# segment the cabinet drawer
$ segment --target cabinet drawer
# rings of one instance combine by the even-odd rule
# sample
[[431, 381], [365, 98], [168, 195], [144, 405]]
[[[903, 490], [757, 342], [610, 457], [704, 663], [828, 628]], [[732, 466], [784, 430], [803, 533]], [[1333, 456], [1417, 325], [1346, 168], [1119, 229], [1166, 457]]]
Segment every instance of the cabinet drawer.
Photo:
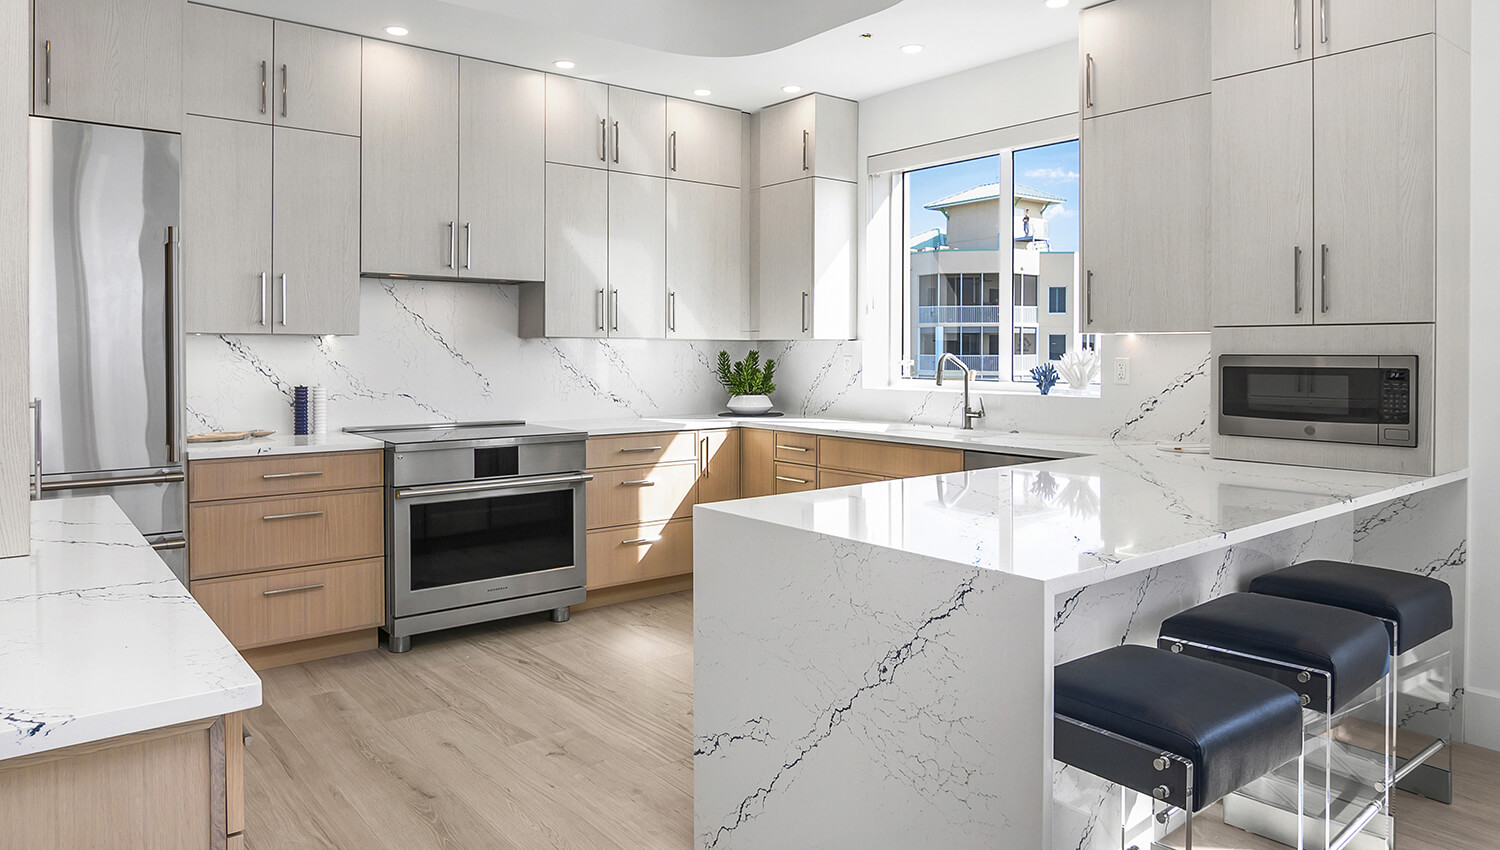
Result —
[[697, 460], [697, 434], [693, 432], [660, 433], [591, 438], [587, 442], [587, 467], [593, 469]]
[[374, 487], [383, 485], [383, 451], [368, 451], [289, 455], [236, 459], [192, 461], [188, 466], [189, 500], [195, 502]]
[[648, 467], [638, 467], [596, 472], [594, 480], [587, 484], [588, 528], [593, 529], [689, 517], [696, 501], [697, 463], [687, 463]]
[[383, 555], [384, 523], [383, 490], [376, 489], [306, 496], [191, 505], [189, 510], [190, 534], [190, 576], [195, 579], [375, 557]]
[[817, 435], [785, 432], [775, 432], [774, 441], [774, 459], [783, 462], [812, 465], [818, 465], [817, 446]]
[[817, 488], [817, 477], [818, 471], [815, 467], [777, 462], [774, 466], [774, 485], [776, 494], [800, 492], [813, 490]]
[[914, 477], [963, 471], [963, 452], [956, 450], [904, 445], [877, 441], [820, 437], [818, 443], [819, 466], [826, 468], [892, 478]]
[[692, 519], [680, 519], [665, 523], [646, 524], [589, 532], [587, 542], [587, 589], [595, 589], [693, 572]]
[[883, 477], [874, 475], [828, 469], [819, 469], [817, 475], [818, 488], [823, 489], [850, 486], [887, 480]]
[[372, 559], [349, 563], [269, 572], [248, 576], [191, 583], [194, 597], [236, 648], [242, 650], [381, 625], [384, 620], [384, 559]]

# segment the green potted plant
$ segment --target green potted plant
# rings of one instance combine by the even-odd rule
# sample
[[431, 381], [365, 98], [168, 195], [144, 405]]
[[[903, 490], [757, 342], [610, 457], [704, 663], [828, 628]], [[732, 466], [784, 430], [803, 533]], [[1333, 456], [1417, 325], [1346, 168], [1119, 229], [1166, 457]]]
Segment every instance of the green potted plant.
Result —
[[771, 411], [772, 402], [769, 396], [775, 391], [774, 377], [776, 362], [768, 358], [762, 366], [758, 350], [752, 350], [739, 362], [733, 362], [728, 352], [720, 350], [718, 357], [716, 376], [720, 383], [732, 395], [727, 405], [732, 412], [742, 415], [763, 415]]

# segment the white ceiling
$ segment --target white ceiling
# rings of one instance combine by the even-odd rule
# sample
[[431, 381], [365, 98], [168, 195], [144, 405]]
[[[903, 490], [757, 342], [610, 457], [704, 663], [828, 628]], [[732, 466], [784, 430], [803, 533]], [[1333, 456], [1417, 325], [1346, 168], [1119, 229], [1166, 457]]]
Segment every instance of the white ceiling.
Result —
[[[554, 60], [567, 58], [577, 63], [570, 75], [689, 98], [695, 88], [714, 91], [708, 101], [752, 111], [789, 98], [781, 89], [787, 84], [856, 100], [1077, 38], [1077, 1], [1061, 11], [1045, 8], [1041, 0], [577, 0], [207, 0], [215, 5], [471, 56], [552, 71]], [[389, 24], [408, 27], [410, 35], [396, 40], [383, 32]], [[902, 54], [898, 48], [914, 42], [926, 48], [917, 55]]]

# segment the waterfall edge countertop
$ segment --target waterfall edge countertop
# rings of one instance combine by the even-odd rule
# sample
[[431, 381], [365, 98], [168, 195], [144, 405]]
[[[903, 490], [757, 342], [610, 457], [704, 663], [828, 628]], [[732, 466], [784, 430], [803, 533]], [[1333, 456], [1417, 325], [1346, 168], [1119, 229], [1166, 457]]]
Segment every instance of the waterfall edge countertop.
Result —
[[261, 703], [261, 681], [112, 500], [103, 496], [34, 502], [31, 511], [32, 554], [0, 561], [0, 760], [82, 744], [253, 708]]

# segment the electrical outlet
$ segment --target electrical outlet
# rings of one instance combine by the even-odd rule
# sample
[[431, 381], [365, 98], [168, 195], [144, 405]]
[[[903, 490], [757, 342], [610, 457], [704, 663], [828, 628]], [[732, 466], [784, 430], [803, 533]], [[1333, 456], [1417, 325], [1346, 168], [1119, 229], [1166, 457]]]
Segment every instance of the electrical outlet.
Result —
[[854, 368], [854, 362], [852, 354], [844, 354], [842, 359], [843, 363], [843, 370], [847, 373], [852, 373]]
[[1119, 385], [1128, 385], [1130, 382], [1130, 359], [1126, 357], [1118, 357], [1114, 359], [1114, 372], [1113, 383]]

